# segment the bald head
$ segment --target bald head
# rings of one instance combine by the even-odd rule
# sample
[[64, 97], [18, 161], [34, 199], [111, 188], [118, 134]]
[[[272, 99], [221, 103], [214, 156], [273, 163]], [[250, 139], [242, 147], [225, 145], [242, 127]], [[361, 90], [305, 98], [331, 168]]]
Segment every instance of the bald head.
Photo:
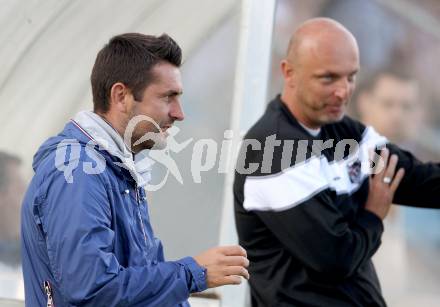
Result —
[[284, 78], [284, 85], [281, 98], [295, 117], [302, 123], [311, 128], [318, 128], [325, 124], [337, 122], [343, 118], [346, 107], [352, 95], [355, 85], [355, 76], [359, 69], [359, 53], [357, 43], [354, 37], [346, 28], [336, 21], [325, 18], [316, 18], [304, 22], [295, 32], [290, 41], [287, 57], [281, 63], [281, 68]]
[[329, 51], [329, 49], [341, 49], [339, 47], [350, 48], [358, 54], [358, 48], [356, 40], [352, 34], [341, 23], [329, 18], [313, 18], [300, 25], [293, 34], [290, 40], [287, 55], [287, 59], [294, 63], [301, 64], [302, 56], [311, 52], [315, 53], [325, 53]]

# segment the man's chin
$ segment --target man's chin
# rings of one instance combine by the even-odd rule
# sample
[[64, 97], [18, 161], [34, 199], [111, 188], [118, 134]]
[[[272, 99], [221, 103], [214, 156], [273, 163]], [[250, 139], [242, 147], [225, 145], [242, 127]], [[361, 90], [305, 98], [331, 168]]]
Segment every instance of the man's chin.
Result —
[[326, 124], [330, 124], [339, 122], [344, 118], [345, 114], [345, 113], [342, 112], [341, 114], [337, 114], [329, 116], [327, 116], [323, 119], [322, 119], [321, 123], [322, 125]]
[[153, 150], [162, 150], [166, 148], [167, 146], [167, 141], [166, 137], [161, 137], [157, 139], [156, 139], [153, 145], [148, 149]]
[[136, 153], [144, 150], [162, 150], [166, 148], [167, 146], [167, 142], [166, 138], [165, 138], [159, 137], [161, 138], [155, 138], [155, 140], [154, 141], [150, 139], [150, 140], [142, 142], [142, 143], [135, 146], [131, 149]]

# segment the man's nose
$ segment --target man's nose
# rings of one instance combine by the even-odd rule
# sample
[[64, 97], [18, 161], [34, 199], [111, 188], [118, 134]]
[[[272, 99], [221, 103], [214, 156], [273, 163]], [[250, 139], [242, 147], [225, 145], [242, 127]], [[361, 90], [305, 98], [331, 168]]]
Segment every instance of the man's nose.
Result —
[[170, 116], [175, 120], [180, 121], [184, 120], [185, 115], [184, 114], [183, 109], [179, 100], [176, 100], [176, 102], [172, 104], [172, 106], [170, 112]]
[[338, 98], [338, 99], [342, 101], [346, 101], [347, 100], [351, 89], [351, 85], [349, 81], [344, 79], [345, 80], [341, 80], [334, 92], [334, 96]]

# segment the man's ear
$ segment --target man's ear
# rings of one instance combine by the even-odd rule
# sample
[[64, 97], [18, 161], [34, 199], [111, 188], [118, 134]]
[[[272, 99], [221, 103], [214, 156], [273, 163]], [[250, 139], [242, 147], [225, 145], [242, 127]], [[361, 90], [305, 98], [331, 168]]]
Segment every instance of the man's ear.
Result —
[[291, 62], [286, 59], [285, 59], [280, 62], [281, 71], [282, 73], [284, 78], [285, 84], [286, 85], [290, 87], [294, 87], [295, 83], [295, 70]]
[[129, 89], [122, 83], [121, 82], [117, 82], [112, 85], [110, 92], [110, 107], [121, 112], [126, 113], [129, 107], [129, 103], [128, 99], [131, 95], [131, 93]]

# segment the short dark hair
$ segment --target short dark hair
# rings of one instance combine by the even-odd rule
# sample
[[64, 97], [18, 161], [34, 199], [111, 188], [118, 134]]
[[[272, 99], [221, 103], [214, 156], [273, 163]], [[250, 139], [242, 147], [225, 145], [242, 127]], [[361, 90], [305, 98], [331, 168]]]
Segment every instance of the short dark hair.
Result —
[[8, 185], [9, 179], [8, 169], [8, 165], [13, 164], [17, 164], [17, 165], [21, 164], [21, 160], [18, 156], [14, 155], [1, 151], [0, 152], [0, 191], [4, 190]]
[[142, 100], [142, 94], [145, 89], [154, 79], [151, 70], [153, 66], [161, 62], [168, 62], [180, 68], [182, 57], [182, 52], [180, 47], [171, 37], [166, 34], [158, 36], [154, 36], [137, 33], [127, 33], [112, 37], [108, 43], [99, 51], [94, 64], [91, 75], [91, 80], [94, 108], [95, 111], [106, 112], [109, 110], [110, 102], [110, 91], [113, 84], [120, 82], [127, 86], [132, 92], [135, 99], [139, 101]]
[[373, 91], [382, 77], [389, 76], [396, 79], [410, 82], [416, 80], [416, 79], [407, 68], [401, 65], [390, 63], [390, 64], [380, 68], [366, 72], [360, 75], [359, 81], [351, 100], [355, 103], [350, 104], [349, 110], [350, 114], [358, 118], [360, 117], [358, 107], [358, 101], [361, 95], [369, 92]]
[[415, 78], [408, 69], [401, 66], [393, 65], [382, 67], [365, 74], [361, 79], [357, 88], [357, 93], [359, 94], [364, 92], [368, 92], [374, 89], [381, 77], [388, 76], [392, 77], [396, 79], [407, 81], [411, 81], [415, 80]]

